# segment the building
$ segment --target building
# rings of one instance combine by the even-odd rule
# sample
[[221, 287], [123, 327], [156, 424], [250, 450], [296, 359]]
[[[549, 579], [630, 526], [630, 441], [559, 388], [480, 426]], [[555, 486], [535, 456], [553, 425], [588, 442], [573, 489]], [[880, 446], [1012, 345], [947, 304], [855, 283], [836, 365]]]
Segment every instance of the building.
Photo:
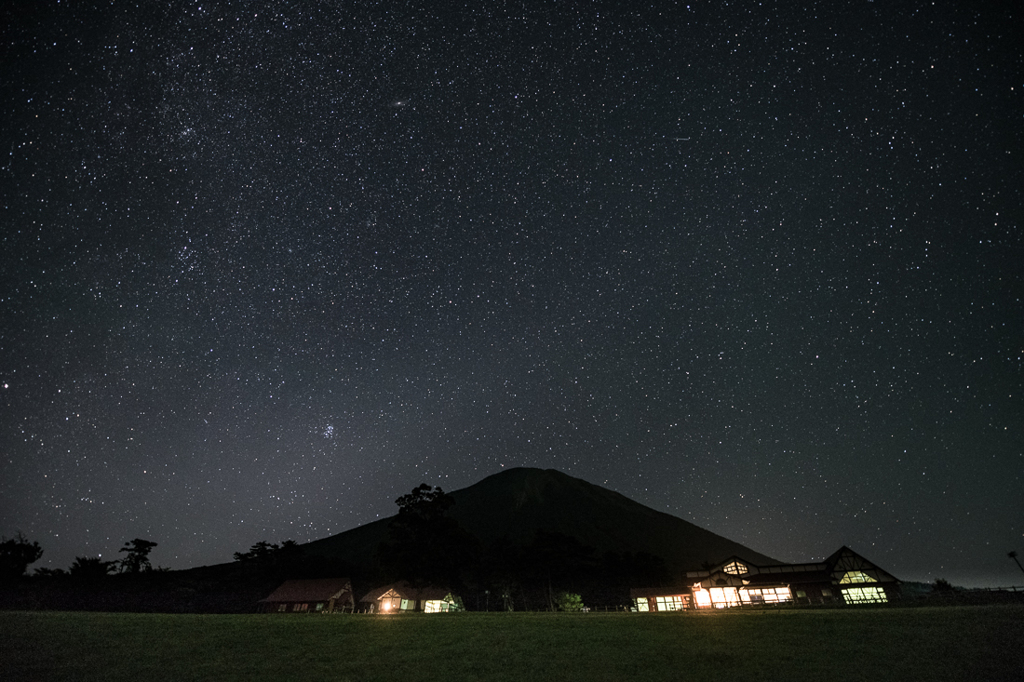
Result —
[[822, 562], [757, 566], [739, 557], [731, 557], [713, 567], [686, 572], [684, 585], [670, 588], [637, 588], [630, 591], [636, 611], [644, 612], [775, 604], [850, 604], [885, 603], [899, 596], [899, 581], [893, 576], [845, 546]]
[[332, 612], [353, 612], [355, 607], [351, 583], [348, 578], [288, 580], [267, 597], [259, 602], [261, 612], [285, 613]]
[[434, 613], [461, 610], [461, 603], [458, 598], [453, 596], [448, 588], [428, 587], [416, 588], [403, 581], [372, 590], [359, 600], [360, 606], [372, 613], [393, 613], [421, 611], [427, 613]]

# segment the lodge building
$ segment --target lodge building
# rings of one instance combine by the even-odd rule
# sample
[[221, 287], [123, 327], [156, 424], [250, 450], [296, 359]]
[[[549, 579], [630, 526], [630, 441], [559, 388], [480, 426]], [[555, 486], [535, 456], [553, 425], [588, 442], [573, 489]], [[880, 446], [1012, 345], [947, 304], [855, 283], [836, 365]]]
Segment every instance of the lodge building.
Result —
[[267, 597], [259, 602], [259, 611], [267, 613], [352, 612], [355, 606], [351, 583], [347, 577], [326, 579], [287, 580]]
[[795, 564], [779, 564], [759, 566], [738, 557], [731, 557], [713, 567], [685, 572], [685, 584], [672, 588], [636, 588], [631, 590], [632, 607], [639, 612], [673, 611], [677, 610], [777, 604], [876, 604], [890, 601], [899, 595], [899, 581], [893, 576], [845, 546], [822, 562]]
[[359, 600], [360, 607], [371, 613], [381, 614], [420, 611], [428, 614], [461, 610], [460, 601], [454, 596], [449, 588], [432, 586], [414, 587], [407, 582], [401, 581], [372, 590]]

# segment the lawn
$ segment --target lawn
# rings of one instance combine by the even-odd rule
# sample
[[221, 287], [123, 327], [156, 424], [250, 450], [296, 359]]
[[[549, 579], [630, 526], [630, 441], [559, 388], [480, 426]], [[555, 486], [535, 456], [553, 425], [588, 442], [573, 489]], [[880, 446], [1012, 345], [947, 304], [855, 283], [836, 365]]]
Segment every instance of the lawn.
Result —
[[578, 614], [478, 613], [384, 616], [350, 615], [176, 615], [45, 612], [0, 612], [0, 680], [406, 680], [587, 680], [713, 680], [721, 682], [752, 680], [1024, 680], [1024, 606], [988, 606], [984, 607], [864, 608], [657, 614]]

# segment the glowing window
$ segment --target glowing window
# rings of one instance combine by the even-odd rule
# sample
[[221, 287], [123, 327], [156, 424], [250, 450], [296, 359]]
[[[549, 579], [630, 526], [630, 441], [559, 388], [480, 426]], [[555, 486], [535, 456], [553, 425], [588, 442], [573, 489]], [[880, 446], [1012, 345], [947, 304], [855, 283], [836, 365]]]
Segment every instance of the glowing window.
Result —
[[282, 603], [278, 605], [278, 612], [286, 612], [287, 610], [287, 604]]
[[646, 597], [642, 597], [635, 600], [636, 606], [638, 612], [649, 612], [649, 602]]
[[685, 609], [685, 603], [682, 596], [656, 596], [657, 611], [675, 611]]
[[875, 579], [863, 572], [858, 570], [852, 570], [846, 572], [840, 581], [840, 584], [865, 583], [875, 582]]
[[739, 593], [740, 598], [743, 603], [755, 604], [762, 603], [779, 603], [792, 601], [792, 595], [788, 587], [778, 587], [774, 588], [766, 588], [741, 590]]
[[723, 571], [732, 575], [740, 575], [748, 573], [748, 568], [743, 564], [737, 561], [733, 561], [724, 567]]
[[694, 595], [696, 603], [699, 608], [707, 608], [712, 606], [712, 600], [709, 591], [698, 588], [694, 588]]
[[428, 613], [448, 612], [450, 608], [450, 603], [444, 600], [426, 600], [424, 604], [424, 611]]
[[842, 594], [845, 601], [850, 604], [867, 603], [887, 603], [887, 597], [883, 589], [876, 587], [860, 587], [858, 588], [846, 588], [842, 590]]
[[711, 600], [713, 606], [717, 608], [724, 608], [739, 605], [740, 601], [736, 587], [715, 587], [708, 590]]

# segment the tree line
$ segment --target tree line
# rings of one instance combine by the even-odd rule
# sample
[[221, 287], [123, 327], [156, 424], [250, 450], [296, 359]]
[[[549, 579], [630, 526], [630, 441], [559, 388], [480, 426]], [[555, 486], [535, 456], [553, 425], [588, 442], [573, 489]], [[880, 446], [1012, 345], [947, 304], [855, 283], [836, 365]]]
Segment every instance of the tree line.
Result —
[[[139, 574], [159, 570], [167, 570], [160, 568], [154, 569], [149, 559], [150, 552], [158, 543], [143, 539], [137, 538], [126, 542], [119, 552], [126, 555], [119, 560], [105, 561], [100, 557], [77, 557], [67, 570], [42, 567], [35, 570], [34, 575], [40, 577], [68, 577], [94, 579], [117, 573]], [[29, 541], [19, 530], [12, 539], [0, 538], [0, 579], [6, 582], [17, 580], [26, 576], [28, 566], [38, 561], [43, 556], [43, 550], [37, 541]]]

